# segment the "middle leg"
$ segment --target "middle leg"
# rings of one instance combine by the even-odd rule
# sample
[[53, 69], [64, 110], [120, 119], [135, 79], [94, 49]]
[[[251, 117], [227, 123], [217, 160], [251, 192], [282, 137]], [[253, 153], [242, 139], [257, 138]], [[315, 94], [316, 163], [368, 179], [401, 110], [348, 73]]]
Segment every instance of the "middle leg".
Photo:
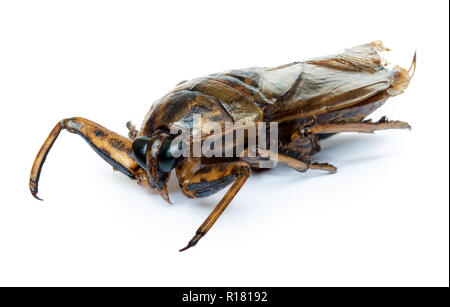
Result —
[[274, 162], [280, 163], [296, 170], [300, 172], [305, 172], [309, 169], [326, 171], [330, 173], [333, 173], [337, 171], [336, 167], [328, 163], [321, 163], [317, 162], [311, 163], [307, 163], [303, 161], [296, 156], [291, 153], [292, 155], [280, 153], [274, 153], [268, 150], [258, 149], [255, 157], [249, 157], [248, 152], [250, 151], [247, 149], [241, 154], [241, 160], [245, 161], [255, 168], [259, 168], [259, 162], [264, 161], [270, 160]]

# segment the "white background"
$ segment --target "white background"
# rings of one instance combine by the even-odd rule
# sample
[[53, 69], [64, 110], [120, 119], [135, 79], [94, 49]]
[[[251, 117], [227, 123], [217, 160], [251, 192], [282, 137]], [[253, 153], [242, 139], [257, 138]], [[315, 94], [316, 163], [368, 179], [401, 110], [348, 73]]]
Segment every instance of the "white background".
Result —
[[[448, 1], [178, 1], [91, 1], [0, 1], [0, 100], [1, 108], [0, 285], [67, 285], [238, 286], [370, 286], [449, 286], [449, 174]], [[332, 175], [312, 171], [304, 175], [283, 167], [251, 177], [215, 226], [197, 246], [183, 253], [178, 253], [222, 196], [224, 191], [208, 198], [195, 200], [187, 199], [178, 189], [175, 180], [171, 180], [170, 191], [174, 206], [169, 206], [157, 195], [135, 184], [101, 160], [80, 137], [63, 131], [49, 156], [41, 177], [40, 195], [46, 200], [38, 203], [28, 192], [28, 177], [34, 157], [48, 133], [60, 119], [72, 116], [86, 117], [122, 134], [126, 134], [125, 122], [131, 120], [138, 126], [153, 101], [162, 96], [180, 81], [228, 69], [255, 66], [273, 66], [327, 54], [381, 38], [394, 52], [385, 55], [390, 61], [409, 67], [415, 48], [418, 54], [417, 72], [405, 94], [392, 99], [372, 117], [376, 119], [383, 115], [410, 122], [413, 131], [384, 131], [371, 135], [349, 134], [337, 136], [325, 142], [316, 160], [334, 163], [340, 171]]]

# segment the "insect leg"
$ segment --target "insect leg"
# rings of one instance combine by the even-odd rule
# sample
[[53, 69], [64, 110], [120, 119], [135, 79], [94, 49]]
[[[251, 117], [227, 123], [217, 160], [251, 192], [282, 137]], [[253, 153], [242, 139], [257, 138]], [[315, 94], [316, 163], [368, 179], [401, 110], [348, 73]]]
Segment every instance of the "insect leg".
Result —
[[83, 118], [75, 117], [61, 120], [52, 130], [39, 151], [33, 164], [30, 176], [29, 187], [32, 194], [35, 198], [40, 199], [37, 195], [38, 191], [38, 185], [41, 171], [47, 155], [57, 138], [62, 129], [80, 135], [93, 149], [99, 155], [115, 169], [119, 171], [142, 184], [147, 185], [147, 175], [131, 157], [131, 148], [132, 142], [128, 139], [113, 132], [103, 127], [98, 124]]
[[331, 124], [316, 125], [311, 127], [307, 129], [307, 132], [314, 134], [325, 134], [343, 132], [353, 132], [368, 133], [372, 133], [376, 130], [397, 129], [411, 129], [411, 127], [408, 123], [400, 121], [389, 121], [386, 117], [382, 117], [378, 122], [372, 122], [371, 120], [339, 123]]
[[331, 164], [325, 163], [307, 163], [295, 157], [284, 154], [276, 153], [278, 154], [271, 153], [270, 151], [258, 149], [258, 153], [257, 157], [248, 157], [248, 148], [243, 153], [241, 160], [245, 161], [253, 166], [258, 167], [258, 162], [262, 160], [272, 160], [282, 164], [294, 169], [300, 172], [305, 172], [309, 169], [320, 170], [326, 171], [332, 173], [336, 172], [337, 168]]
[[183, 251], [196, 245], [201, 238], [208, 232], [244, 184], [250, 174], [250, 166], [243, 162], [225, 162], [223, 163], [216, 163], [212, 165], [201, 168], [194, 173], [188, 174], [189, 178], [185, 177], [184, 171], [190, 171], [178, 167], [177, 172], [183, 192], [190, 197], [204, 197], [213, 194], [231, 182], [235, 181], [218, 204], [198, 229], [193, 237], [186, 246], [179, 251]]
[[134, 140], [137, 136], [139, 132], [130, 120], [126, 123], [126, 127], [127, 127], [129, 131], [128, 136], [130, 140]]

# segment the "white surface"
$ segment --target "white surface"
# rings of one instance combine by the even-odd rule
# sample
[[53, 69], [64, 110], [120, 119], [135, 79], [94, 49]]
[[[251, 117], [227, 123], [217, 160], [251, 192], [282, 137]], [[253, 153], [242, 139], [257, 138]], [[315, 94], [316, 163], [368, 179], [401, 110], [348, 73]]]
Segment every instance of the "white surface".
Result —
[[[0, 100], [2, 108], [1, 132], [0, 285], [140, 285], [199, 286], [400, 285], [448, 286], [449, 275], [448, 71], [448, 1], [275, 1], [178, 2], [118, 1], [2, 1], [0, 5]], [[315, 159], [337, 165], [340, 171], [332, 176], [312, 171], [304, 175], [283, 167], [252, 177], [207, 236], [194, 249], [179, 253], [224, 192], [205, 199], [191, 200], [183, 197], [173, 180], [170, 189], [174, 206], [169, 206], [157, 195], [138, 186], [103, 162], [82, 139], [64, 131], [49, 155], [41, 177], [40, 194], [46, 201], [37, 202], [28, 192], [28, 176], [35, 154], [54, 124], [62, 118], [78, 115], [94, 120], [115, 131], [126, 135], [125, 121], [131, 120], [139, 126], [151, 103], [183, 80], [228, 69], [255, 66], [271, 66], [322, 55], [381, 38], [393, 51], [387, 58], [408, 68], [415, 48], [418, 52], [417, 72], [406, 93], [391, 100], [372, 117], [377, 120], [382, 115], [410, 122], [414, 130], [378, 132], [374, 135], [349, 134], [337, 136], [323, 143], [323, 150]]]

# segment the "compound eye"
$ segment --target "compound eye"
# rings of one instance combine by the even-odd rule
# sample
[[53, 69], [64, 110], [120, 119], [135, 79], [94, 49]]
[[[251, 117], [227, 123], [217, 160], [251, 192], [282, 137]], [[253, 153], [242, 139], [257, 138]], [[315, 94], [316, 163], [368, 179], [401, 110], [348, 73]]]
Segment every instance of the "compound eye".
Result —
[[171, 140], [168, 140], [163, 143], [160, 148], [158, 158], [158, 167], [159, 171], [165, 173], [169, 172], [175, 167], [178, 160], [178, 158], [177, 158], [172, 155], [171, 148]]
[[135, 138], [132, 144], [132, 156], [135, 161], [143, 168], [145, 169], [147, 168], [146, 163], [146, 153], [148, 148], [149, 138], [141, 136], [140, 136], [136, 138]]

